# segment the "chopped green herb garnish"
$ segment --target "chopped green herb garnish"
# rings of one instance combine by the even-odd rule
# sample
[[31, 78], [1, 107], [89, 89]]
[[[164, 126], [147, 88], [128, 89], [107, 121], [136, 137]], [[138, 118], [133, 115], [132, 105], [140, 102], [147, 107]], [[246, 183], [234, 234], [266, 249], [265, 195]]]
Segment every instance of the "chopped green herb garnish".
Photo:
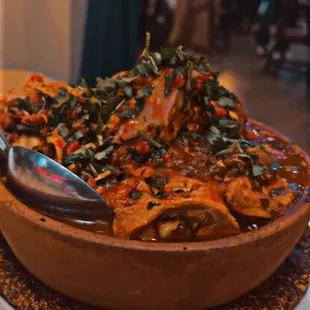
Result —
[[125, 110], [120, 113], [119, 114], [120, 117], [123, 118], [131, 118], [133, 117], [133, 113], [131, 109], [130, 109], [128, 106]]
[[146, 86], [141, 90], [140, 90], [138, 95], [134, 98], [138, 99], [141, 98], [146, 98], [151, 96], [152, 94], [153, 88], [154, 87], [150, 84]]
[[63, 95], [59, 95], [55, 98], [56, 102], [54, 105], [55, 108], [60, 108], [62, 105], [70, 100], [71, 96], [67, 95], [61, 96]]
[[69, 135], [69, 131], [65, 123], [60, 123], [58, 126], [58, 133], [64, 138], [65, 138]]
[[58, 90], [58, 95], [63, 96], [67, 95], [68, 93], [67, 89], [63, 87], [60, 87]]
[[222, 107], [227, 108], [227, 107], [231, 108], [235, 108], [237, 104], [236, 103], [235, 101], [234, 101], [230, 98], [225, 97], [221, 97], [218, 102], [218, 104]]
[[140, 115], [143, 110], [145, 102], [145, 98], [143, 97], [141, 98], [137, 98], [136, 100], [135, 109], [135, 113], [137, 116]]
[[254, 177], [261, 176], [263, 174], [264, 170], [265, 169], [261, 166], [257, 165], [253, 165], [252, 168], [252, 172]]
[[138, 134], [144, 139], [149, 142], [154, 146], [157, 148], [161, 148], [162, 146], [161, 144], [156, 141], [151, 137], [149, 136], [141, 130], [138, 130]]
[[190, 64], [188, 66], [188, 72], [187, 77], [188, 77], [186, 85], [186, 91], [189, 91], [187, 92], [191, 91], [192, 75], [192, 73], [194, 66], [192, 62], [190, 62]]
[[109, 170], [110, 171], [116, 174], [118, 174], [120, 171], [116, 168], [108, 164], [104, 167], [103, 171]]
[[88, 84], [84, 78], [81, 78], [80, 85], [80, 87], [84, 89], [87, 94], [89, 93], [89, 88]]
[[86, 159], [87, 159], [92, 163], [94, 160], [94, 153], [90, 148], [82, 147], [82, 153]]
[[102, 135], [101, 134], [97, 134], [96, 136], [99, 147], [100, 146], [104, 145], [104, 140]]
[[90, 170], [94, 177], [97, 177], [98, 176], [98, 172], [97, 171], [92, 164], [88, 164], [88, 166]]
[[165, 97], [166, 95], [167, 97], [170, 92], [172, 88], [171, 87], [170, 80], [168, 76], [165, 76], [165, 86], [164, 91]]
[[107, 93], [114, 92], [116, 91], [117, 83], [116, 81], [110, 78], [106, 78], [104, 81], [103, 79], [98, 77], [96, 80], [97, 84], [96, 85], [96, 89], [100, 92]]
[[135, 190], [131, 192], [131, 198], [135, 200], [139, 199], [143, 194], [142, 193], [142, 192]]
[[106, 159], [108, 158], [108, 154], [109, 155], [113, 152], [114, 148], [114, 146], [109, 146], [109, 147], [102, 151], [95, 154], [95, 159], [98, 160]]
[[74, 96], [70, 101], [70, 105], [71, 109], [74, 109], [76, 105], [78, 102], [78, 97]]
[[82, 153], [85, 148], [88, 149], [95, 149], [96, 147], [97, 146], [93, 143], [89, 143], [85, 145], [81, 148], [72, 153], [72, 154], [76, 155]]
[[143, 56], [147, 56], [149, 55], [150, 41], [151, 37], [149, 32], [146, 32], [145, 47], [143, 51], [142, 52], [141, 57]]

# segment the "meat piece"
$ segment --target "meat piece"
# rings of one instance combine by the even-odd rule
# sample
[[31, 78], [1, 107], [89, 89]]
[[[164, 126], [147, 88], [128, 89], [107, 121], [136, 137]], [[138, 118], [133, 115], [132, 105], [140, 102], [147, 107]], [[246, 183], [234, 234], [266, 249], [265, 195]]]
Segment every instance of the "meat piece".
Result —
[[[133, 167], [129, 169], [133, 175], [142, 179], [149, 179], [156, 178], [156, 176], [166, 177], [169, 181], [164, 183], [162, 188], [164, 193], [168, 194], [182, 192], [189, 192], [203, 185], [201, 181], [191, 178], [182, 175], [181, 171], [178, 171], [170, 169], [161, 168], [157, 169], [148, 166], [144, 166], [137, 169], [137, 168]], [[217, 187], [217, 192], [220, 193], [219, 189]], [[218, 182], [217, 184], [220, 186]], [[210, 185], [211, 187], [211, 182]]]
[[271, 215], [268, 210], [268, 206], [270, 202], [270, 200], [268, 196], [260, 192], [253, 190], [251, 183], [248, 177], [237, 177], [229, 182], [226, 187], [226, 199], [229, 207], [233, 210], [244, 215], [249, 216], [265, 218], [271, 218]]
[[[147, 131], [148, 126], [151, 125], [164, 129], [170, 124], [173, 116], [179, 112], [183, 104], [183, 92], [176, 89], [173, 90], [166, 96], [164, 91], [165, 87], [165, 74], [170, 72], [166, 72], [151, 82], [154, 88], [150, 97], [146, 98], [142, 111], [135, 119], [131, 119], [122, 124], [114, 137], [114, 142], [126, 141], [135, 137], [138, 136], [138, 130]], [[171, 140], [175, 137], [182, 124], [178, 123], [178, 125], [172, 136], [170, 131], [164, 130], [162, 132], [160, 138], [164, 140]], [[141, 92], [141, 90], [137, 93]]]
[[38, 137], [25, 136], [23, 135], [21, 136], [14, 136], [13, 140], [11, 144], [13, 146], [21, 146], [29, 149], [33, 149], [33, 148], [38, 146], [42, 144], [42, 139]]
[[[175, 111], [174, 106], [181, 106], [182, 99], [181, 92], [175, 89], [169, 96], [162, 98], [158, 97], [155, 101], [154, 97], [147, 99], [143, 110], [141, 114], [135, 119], [131, 119], [122, 124], [117, 132], [114, 137], [114, 142], [117, 143], [121, 141], [127, 141], [138, 136], [138, 130], [147, 131], [147, 129], [150, 125], [154, 125], [164, 130], [160, 136], [161, 140], [170, 140], [176, 136], [176, 134], [181, 126], [181, 124], [178, 125], [177, 132], [175, 129], [173, 135], [169, 131], [165, 130], [170, 122], [172, 114], [176, 112]], [[160, 116], [158, 116], [162, 118], [157, 118], [157, 113]]]
[[[222, 231], [229, 231], [229, 235], [237, 233], [240, 231], [238, 224], [225, 205], [223, 201], [214, 190], [215, 187], [213, 182], [209, 182], [197, 189], [191, 192], [184, 197], [177, 195], [170, 197], [170, 199], [157, 199], [146, 193], [133, 205], [130, 207], [120, 207], [115, 210], [116, 215], [113, 226], [114, 232], [117, 236], [127, 238], [136, 233], [136, 231], [148, 225], [159, 218], [163, 212], [170, 209], [187, 210], [198, 207], [204, 210], [204, 214], [208, 213], [214, 220], [208, 230], [204, 225], [203, 219], [196, 227], [195, 233], [200, 235], [210, 235], [218, 233]], [[188, 220], [191, 220], [191, 215], [187, 214]], [[203, 233], [199, 231], [204, 227]]]
[[262, 188], [262, 192], [266, 195], [271, 197], [275, 201], [277, 205], [280, 205], [286, 207], [293, 202], [294, 198], [294, 194], [292, 190], [290, 189], [289, 185], [286, 180], [282, 178], [279, 178], [271, 184], [267, 186]]
[[47, 123], [48, 123], [48, 116], [46, 114], [42, 113], [38, 114], [33, 114], [31, 115], [27, 114], [22, 117], [21, 118], [21, 122], [25, 124], [36, 124], [43, 125]]
[[[152, 162], [159, 166], [180, 171], [182, 174], [192, 178], [195, 178], [201, 181], [206, 181], [212, 179], [210, 175], [211, 171], [208, 169], [207, 162], [209, 157], [208, 150], [208, 146], [206, 143], [202, 144], [201, 148], [198, 146], [189, 145], [185, 145], [181, 144], [179, 140], [172, 144], [168, 152], [164, 153], [161, 157], [155, 157]], [[201, 152], [203, 147], [205, 152]]]
[[158, 221], [157, 229], [159, 237], [162, 239], [167, 239], [172, 237], [174, 233], [178, 231], [178, 227], [181, 225], [180, 220], [176, 219], [172, 220], [162, 221]]
[[196, 188], [202, 185], [202, 183], [201, 182], [191, 178], [185, 177], [180, 175], [171, 179], [167, 185], [165, 185], [164, 190], [165, 193], [171, 193], [186, 192], [190, 192]]

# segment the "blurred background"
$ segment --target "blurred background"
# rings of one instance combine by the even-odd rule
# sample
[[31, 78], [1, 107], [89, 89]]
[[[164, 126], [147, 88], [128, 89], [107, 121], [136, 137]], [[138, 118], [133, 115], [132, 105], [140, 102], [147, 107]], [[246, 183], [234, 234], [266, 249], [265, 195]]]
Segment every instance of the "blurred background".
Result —
[[97, 76], [109, 76], [121, 70], [130, 69], [144, 46], [145, 32], [151, 32], [151, 47], [154, 51], [162, 46], [183, 45], [186, 51], [193, 54], [208, 54], [213, 70], [221, 72], [220, 77], [223, 84], [235, 92], [244, 103], [250, 116], [271, 125], [291, 138], [310, 152], [310, 71], [309, 42], [310, 0], [52, 0], [0, 0], [1, 36], [1, 57], [0, 93], [28, 79], [29, 72], [38, 71], [53, 79], [61, 79], [77, 84], [82, 75], [91, 85]]

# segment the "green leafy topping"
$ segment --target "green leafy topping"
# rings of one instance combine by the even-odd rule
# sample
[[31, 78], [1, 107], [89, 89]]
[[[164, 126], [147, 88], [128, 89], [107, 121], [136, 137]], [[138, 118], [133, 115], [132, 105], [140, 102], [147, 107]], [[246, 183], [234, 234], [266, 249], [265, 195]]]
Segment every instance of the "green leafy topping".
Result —
[[135, 98], [136, 102], [135, 107], [135, 114], [138, 115], [142, 112], [144, 107], [145, 101], [146, 98], [151, 96], [152, 94], [153, 86], [151, 85], [147, 85], [147, 86], [143, 88]]
[[67, 138], [67, 142], [71, 142], [81, 139], [79, 138], [83, 138], [84, 136], [81, 130], [79, 130], [74, 133], [74, 134]]
[[74, 154], [74, 153], [70, 155], [64, 159], [64, 165], [67, 166], [71, 164], [77, 163], [78, 162], [82, 160], [84, 156], [83, 155], [82, 153]]
[[76, 105], [78, 102], [78, 98], [79, 97], [75, 96], [70, 100], [70, 105], [71, 109], [74, 109]]
[[151, 137], [147, 135], [144, 131], [140, 130], [138, 130], [138, 134], [144, 139], [149, 142], [154, 146], [157, 148], [161, 148], [162, 146], [161, 144], [156, 141]]
[[58, 90], [58, 95], [63, 96], [67, 95], [68, 93], [67, 89], [64, 87], [60, 87]]
[[243, 151], [238, 141], [234, 141], [233, 143], [228, 146], [229, 147], [216, 153], [215, 152], [215, 156], [218, 156], [232, 154], [236, 152], [237, 151], [242, 153]]
[[88, 167], [95, 178], [96, 177], [98, 176], [98, 172], [97, 171], [92, 164], [88, 164]]
[[119, 116], [122, 118], [131, 118], [133, 117], [133, 113], [131, 109], [128, 107], [126, 107], [126, 109], [119, 113]]
[[143, 61], [134, 68], [135, 74], [138, 74], [144, 77], [150, 77], [154, 76], [159, 75], [159, 73], [150, 61], [146, 62], [148, 61], [141, 60]]
[[55, 99], [56, 101], [56, 103], [54, 105], [55, 108], [57, 108], [61, 107], [64, 103], [68, 102], [71, 98], [71, 96], [69, 95], [57, 95]]
[[117, 85], [124, 90], [124, 94], [125, 93], [127, 97], [131, 98], [133, 94], [132, 90], [132, 86], [128, 83], [127, 83], [122, 79], [118, 79], [117, 81]]
[[30, 99], [31, 98], [27, 97], [24, 99], [20, 98], [16, 98], [17, 106], [20, 110], [23, 110], [28, 112], [31, 113], [33, 112], [33, 107], [31, 106]]
[[178, 46], [180, 47], [162, 48], [160, 49], [160, 53], [162, 57], [163, 62], [167, 62], [171, 65], [175, 65], [179, 62], [181, 63], [185, 60], [186, 56], [187, 55], [183, 52], [183, 48], [182, 46]]
[[108, 154], [109, 155], [113, 152], [114, 148], [114, 146], [109, 146], [109, 147], [102, 151], [95, 154], [95, 159], [98, 160], [106, 159], [108, 158]]
[[106, 78], [105, 80], [99, 77], [96, 80], [96, 89], [100, 92], [107, 93], [111, 92], [116, 91], [117, 83], [116, 81], [110, 78]]
[[130, 195], [132, 199], [136, 200], [140, 198], [143, 194], [143, 193], [137, 190], [133, 190], [135, 191], [132, 191]]
[[124, 76], [120, 77], [122, 81], [127, 82], [125, 83], [130, 83], [136, 80], [139, 76], [140, 75], [134, 75], [136, 76], [128, 77], [122, 77]]
[[187, 75], [188, 77], [186, 85], [186, 91], [189, 91], [187, 92], [191, 91], [192, 75], [192, 73], [194, 66], [193, 62], [190, 62], [188, 66], [188, 73]]
[[102, 121], [102, 122], [106, 122], [110, 117], [110, 116], [116, 108], [123, 100], [123, 98], [119, 96], [116, 96], [109, 98], [106, 104], [102, 106], [101, 111], [100, 109], [100, 114]]
[[89, 92], [89, 88], [88, 84], [84, 78], [81, 78], [80, 85], [80, 87], [84, 89], [85, 93], [88, 94]]
[[256, 177], [261, 176], [264, 172], [264, 168], [261, 166], [257, 165], [253, 165], [252, 168], [252, 172], [254, 177]]
[[127, 97], [131, 98], [133, 94], [131, 85], [127, 84], [124, 88], [124, 91], [127, 96]]
[[149, 32], [146, 32], [145, 47], [140, 57], [144, 56], [148, 56], [149, 54], [150, 41], [151, 37]]
[[171, 87], [169, 76], [165, 76], [165, 84], [164, 91], [165, 97], [166, 95], [167, 97], [170, 92], [172, 88]]
[[219, 121], [219, 125], [224, 128], [235, 128], [237, 124], [236, 123], [235, 121], [227, 118], [221, 118]]
[[60, 123], [58, 127], [58, 133], [64, 138], [65, 138], [69, 135], [69, 131], [65, 123]]
[[118, 174], [120, 171], [116, 168], [108, 164], [103, 168], [102, 172], [109, 170], [110, 171], [114, 173], [114, 174]]
[[184, 77], [187, 75], [185, 67], [177, 67], [169, 73], [170, 74], [165, 75], [165, 85], [164, 92], [166, 97], [170, 92], [172, 88], [171, 87], [171, 82], [177, 79], [179, 75]]
[[152, 96], [153, 86], [149, 84], [150, 85], [145, 86], [142, 90], [141, 89], [139, 93], [135, 98], [137, 99], [142, 98], [146, 98], [151, 96], [151, 94]]
[[94, 153], [91, 149], [86, 147], [82, 147], [82, 155], [88, 160], [92, 163], [94, 160]]
[[235, 101], [234, 101], [230, 98], [225, 97], [221, 97], [218, 102], [218, 104], [222, 107], [227, 108], [227, 107], [231, 108], [235, 108], [237, 104], [236, 103]]
[[143, 110], [145, 102], [145, 98], [143, 97], [141, 98], [137, 98], [136, 100], [135, 109], [135, 113], [137, 116], [140, 115], [140, 114]]

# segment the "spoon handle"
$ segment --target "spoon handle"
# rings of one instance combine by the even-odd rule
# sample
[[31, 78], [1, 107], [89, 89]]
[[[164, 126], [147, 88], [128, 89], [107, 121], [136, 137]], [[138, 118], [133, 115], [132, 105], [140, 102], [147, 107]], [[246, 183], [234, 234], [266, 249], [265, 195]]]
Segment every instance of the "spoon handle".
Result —
[[2, 152], [7, 153], [9, 148], [10, 148], [10, 146], [7, 140], [2, 132], [0, 130], [0, 152]]
[[1, 177], [6, 176], [7, 159], [8, 151], [10, 147], [8, 142], [3, 133], [0, 130], [0, 175]]

